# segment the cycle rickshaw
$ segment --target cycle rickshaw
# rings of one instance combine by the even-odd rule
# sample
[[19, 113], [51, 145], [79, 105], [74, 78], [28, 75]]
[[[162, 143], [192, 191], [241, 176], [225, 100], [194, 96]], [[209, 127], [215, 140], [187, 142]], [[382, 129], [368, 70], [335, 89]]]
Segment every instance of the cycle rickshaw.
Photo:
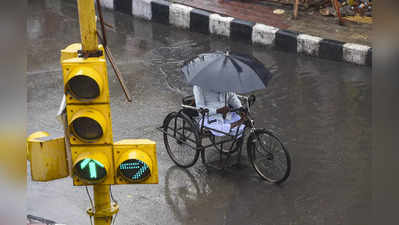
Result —
[[[255, 102], [255, 95], [246, 96], [236, 95], [241, 99], [243, 107], [231, 111], [241, 114], [244, 121], [245, 129], [236, 129], [236, 133], [227, 133], [211, 128], [209, 124], [217, 121], [209, 121], [209, 113], [208, 109], [196, 107], [194, 96], [184, 96], [180, 110], [167, 115], [160, 129], [163, 133], [165, 147], [172, 160], [179, 166], [185, 168], [193, 166], [201, 156], [202, 161], [205, 166], [214, 167], [214, 162], [220, 162], [218, 169], [224, 169], [232, 154], [238, 154], [238, 166], [241, 159], [241, 154], [245, 138], [247, 137], [246, 143], [248, 159], [258, 174], [265, 180], [271, 183], [281, 183], [288, 178], [290, 171], [290, 157], [281, 141], [269, 130], [256, 128], [249, 109]], [[259, 60], [252, 56], [228, 51], [218, 52], [200, 54], [184, 63], [182, 69], [188, 83], [205, 89], [223, 93], [231, 92], [246, 93], [265, 88], [272, 75]], [[221, 140], [217, 140], [214, 132], [225, 135]], [[203, 125], [206, 118], [208, 126]], [[225, 98], [225, 106], [227, 106], [226, 97]]]
[[237, 154], [237, 162], [239, 165], [244, 142], [244, 138], [247, 138], [246, 145], [248, 158], [251, 164], [260, 177], [271, 183], [283, 183], [289, 176], [291, 167], [289, 154], [283, 144], [276, 135], [266, 129], [259, 129], [255, 127], [250, 108], [255, 103], [255, 95], [246, 96], [238, 95], [243, 103], [243, 107], [232, 111], [240, 113], [244, 118], [245, 129], [241, 132], [237, 128], [235, 134], [228, 133], [224, 133], [225, 137], [223, 140], [217, 140], [211, 131], [222, 133], [221, 131], [204, 126], [204, 122], [208, 114], [208, 109], [196, 109], [195, 102], [193, 96], [188, 96], [183, 98], [181, 107], [178, 111], [169, 113], [165, 118], [162, 125], [159, 129], [163, 132], [164, 143], [169, 156], [179, 167], [187, 168], [193, 166], [198, 160], [200, 156], [202, 161], [205, 166], [213, 166], [211, 157], [209, 155], [210, 149], [217, 152], [218, 160], [221, 165], [217, 168], [223, 170], [233, 154]]

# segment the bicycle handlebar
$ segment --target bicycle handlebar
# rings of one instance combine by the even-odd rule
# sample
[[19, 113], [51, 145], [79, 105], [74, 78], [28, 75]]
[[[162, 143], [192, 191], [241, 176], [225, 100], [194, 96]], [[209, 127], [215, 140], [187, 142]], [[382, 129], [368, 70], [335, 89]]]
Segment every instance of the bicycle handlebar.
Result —
[[184, 108], [186, 108], [191, 109], [198, 110], [198, 109], [192, 106], [182, 104], [181, 106]]
[[238, 97], [243, 99], [248, 100], [249, 97], [247, 96], [236, 94], [237, 96]]

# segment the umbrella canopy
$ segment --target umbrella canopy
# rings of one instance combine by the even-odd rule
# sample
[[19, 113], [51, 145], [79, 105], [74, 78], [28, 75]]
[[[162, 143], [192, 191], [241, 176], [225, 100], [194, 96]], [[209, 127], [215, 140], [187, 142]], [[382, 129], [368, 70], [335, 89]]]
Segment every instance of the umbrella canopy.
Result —
[[234, 53], [224, 52], [216, 52], [210, 53], [201, 54], [184, 64], [182, 68], [183, 73], [184, 73], [189, 84], [193, 85], [197, 85], [202, 88], [218, 92], [227, 92], [229, 91], [241, 93], [245, 93], [260, 89], [264, 89], [271, 78], [271, 74], [258, 59], [252, 56]]

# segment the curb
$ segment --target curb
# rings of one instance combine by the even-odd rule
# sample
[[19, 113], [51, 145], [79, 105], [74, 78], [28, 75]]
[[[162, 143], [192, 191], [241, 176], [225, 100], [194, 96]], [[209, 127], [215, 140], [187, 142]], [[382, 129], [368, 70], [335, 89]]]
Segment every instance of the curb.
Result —
[[274, 27], [262, 24], [245, 21], [231, 17], [229, 17], [179, 4], [171, 3], [164, 0], [101, 0], [104, 7], [147, 20], [174, 26], [196, 32], [207, 34], [213, 34], [227, 37], [233, 40], [237, 40], [252, 44], [258, 44], [268, 46], [275, 46], [279, 49], [289, 52], [332, 60], [345, 62], [372, 67], [372, 48], [368, 46], [352, 43], [348, 43], [322, 38], [293, 31], [281, 29]]

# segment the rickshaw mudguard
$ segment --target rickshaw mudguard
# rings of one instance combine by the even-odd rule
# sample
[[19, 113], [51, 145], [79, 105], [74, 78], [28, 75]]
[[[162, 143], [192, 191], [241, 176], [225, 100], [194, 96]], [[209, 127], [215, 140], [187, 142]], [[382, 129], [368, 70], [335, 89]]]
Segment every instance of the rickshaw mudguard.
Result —
[[[195, 132], [197, 136], [199, 136], [199, 132], [198, 127], [195, 126], [195, 124], [191, 118], [181, 110], [180, 110], [176, 112], [172, 112], [167, 115], [164, 120], [162, 126], [158, 129], [165, 133], [169, 135], [173, 135], [169, 133], [170, 129], [168, 129], [167, 121], [168, 121], [174, 118], [174, 117], [181, 116], [190, 124], [190, 127], [194, 128], [194, 132]], [[198, 145], [200, 143], [197, 143], [197, 147]]]
[[177, 113], [178, 112], [172, 112], [168, 114], [163, 121], [161, 129], [162, 127], [164, 130], [166, 123], [165, 125], [166, 121], [168, 121], [170, 117], [175, 117]]
[[185, 113], [184, 109], [180, 109], [177, 113], [177, 114], [182, 116], [189, 121], [190, 125], [196, 132], [199, 137], [200, 135], [200, 129], [197, 125], [194, 119]]

